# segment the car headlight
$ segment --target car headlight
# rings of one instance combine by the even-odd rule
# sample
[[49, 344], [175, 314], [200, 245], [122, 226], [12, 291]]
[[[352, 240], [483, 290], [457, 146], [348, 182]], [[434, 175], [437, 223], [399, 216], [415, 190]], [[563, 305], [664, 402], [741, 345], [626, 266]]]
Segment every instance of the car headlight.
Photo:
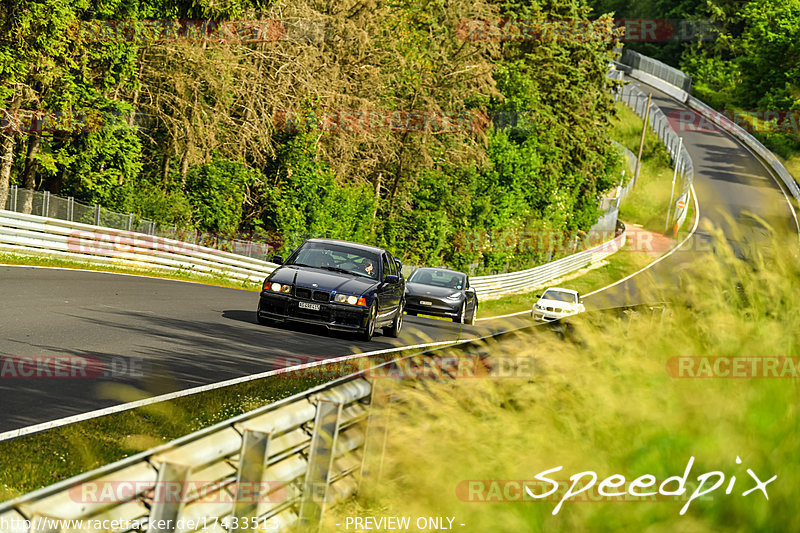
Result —
[[287, 284], [283, 284], [275, 282], [265, 281], [263, 288], [266, 292], [268, 290], [273, 292], [284, 293], [291, 293], [292, 286]]
[[353, 295], [341, 294], [336, 294], [333, 301], [340, 303], [346, 303], [350, 305], [354, 305], [366, 307], [366, 301], [364, 297], [358, 297]]
[[534, 305], [534, 309], [538, 310], [542, 310], [543, 309], [542, 305], [541, 307], [538, 303]]
[[446, 297], [447, 300], [451, 300], [454, 301], [459, 299], [461, 295], [461, 293], [453, 293]]

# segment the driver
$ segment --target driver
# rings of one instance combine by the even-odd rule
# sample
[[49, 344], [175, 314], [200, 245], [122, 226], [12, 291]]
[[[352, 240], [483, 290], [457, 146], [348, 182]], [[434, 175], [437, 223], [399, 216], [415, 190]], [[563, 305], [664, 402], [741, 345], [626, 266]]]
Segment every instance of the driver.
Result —
[[374, 267], [372, 261], [368, 259], [366, 259], [363, 264], [363, 268], [364, 270], [369, 276], [374, 277], [373, 273], [374, 269]]

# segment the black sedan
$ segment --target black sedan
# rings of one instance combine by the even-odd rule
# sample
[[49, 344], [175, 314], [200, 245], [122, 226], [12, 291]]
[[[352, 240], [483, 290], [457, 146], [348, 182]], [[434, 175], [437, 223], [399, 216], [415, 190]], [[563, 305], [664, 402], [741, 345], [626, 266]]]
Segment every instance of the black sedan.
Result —
[[469, 277], [464, 273], [448, 269], [423, 267], [415, 269], [408, 280], [406, 291], [406, 312], [411, 315], [421, 314], [451, 318], [454, 322], [467, 323], [474, 326], [477, 317], [478, 305], [478, 299], [474, 289], [469, 286]]
[[400, 271], [401, 264], [387, 251], [383, 249], [349, 242], [323, 239], [311, 239], [306, 241], [286, 259], [276, 256], [273, 261], [281, 265], [264, 281], [257, 312], [258, 323], [291, 321], [323, 325], [332, 330], [358, 332], [364, 340], [371, 340], [376, 327], [382, 327], [385, 334], [396, 337], [402, 328], [404, 301], [405, 281]]

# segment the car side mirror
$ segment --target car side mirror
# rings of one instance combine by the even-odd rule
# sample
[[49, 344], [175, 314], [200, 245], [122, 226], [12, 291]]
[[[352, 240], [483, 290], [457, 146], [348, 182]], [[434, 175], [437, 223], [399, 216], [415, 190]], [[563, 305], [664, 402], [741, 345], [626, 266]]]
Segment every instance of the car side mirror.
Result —
[[384, 279], [384, 283], [389, 284], [395, 284], [399, 283], [399, 276], [395, 275], [386, 275]]
[[272, 259], [272, 262], [276, 264], [282, 265], [284, 263], [284, 259], [282, 256], [278, 255], [274, 255]]
[[536, 298], [541, 298], [541, 295], [540, 294], [536, 294]]
[[402, 269], [403, 265], [401, 261], [398, 259], [396, 258], [394, 259], [397, 266], [398, 271], [399, 273]]

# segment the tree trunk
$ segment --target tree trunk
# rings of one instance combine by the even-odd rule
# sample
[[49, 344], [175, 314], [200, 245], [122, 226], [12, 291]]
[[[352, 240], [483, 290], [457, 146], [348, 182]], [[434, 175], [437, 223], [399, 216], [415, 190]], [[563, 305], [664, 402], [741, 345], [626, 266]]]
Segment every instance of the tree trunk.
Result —
[[189, 148], [188, 145], [184, 152], [183, 156], [181, 160], [181, 166], [180, 170], [181, 180], [182, 185], [185, 185], [186, 177], [188, 172], [189, 166]]
[[13, 164], [14, 149], [15, 141], [13, 133], [0, 133], [0, 209], [5, 209], [7, 201], [9, 190], [11, 169]]
[[379, 172], [376, 178], [375, 183], [375, 204], [372, 216], [373, 220], [376, 219], [377, 215], [378, 208], [380, 201], [380, 192], [382, 177], [382, 172]]
[[13, 130], [18, 127], [16, 120], [16, 111], [20, 105], [19, 97], [17, 94], [12, 101], [10, 108], [5, 114], [3, 122], [4, 127], [12, 129], [5, 134], [0, 128], [0, 209], [5, 209], [9, 191], [11, 170], [13, 165], [15, 142], [15, 137]]
[[37, 135], [31, 135], [29, 138], [23, 175], [23, 184], [25, 191], [22, 212], [28, 214], [32, 212], [36, 173], [38, 162], [35, 158], [40, 146], [41, 141], [41, 137]]
[[165, 151], [163, 154], [161, 172], [162, 179], [162, 183], [166, 184], [169, 180], [170, 162], [170, 157], [169, 152]]

